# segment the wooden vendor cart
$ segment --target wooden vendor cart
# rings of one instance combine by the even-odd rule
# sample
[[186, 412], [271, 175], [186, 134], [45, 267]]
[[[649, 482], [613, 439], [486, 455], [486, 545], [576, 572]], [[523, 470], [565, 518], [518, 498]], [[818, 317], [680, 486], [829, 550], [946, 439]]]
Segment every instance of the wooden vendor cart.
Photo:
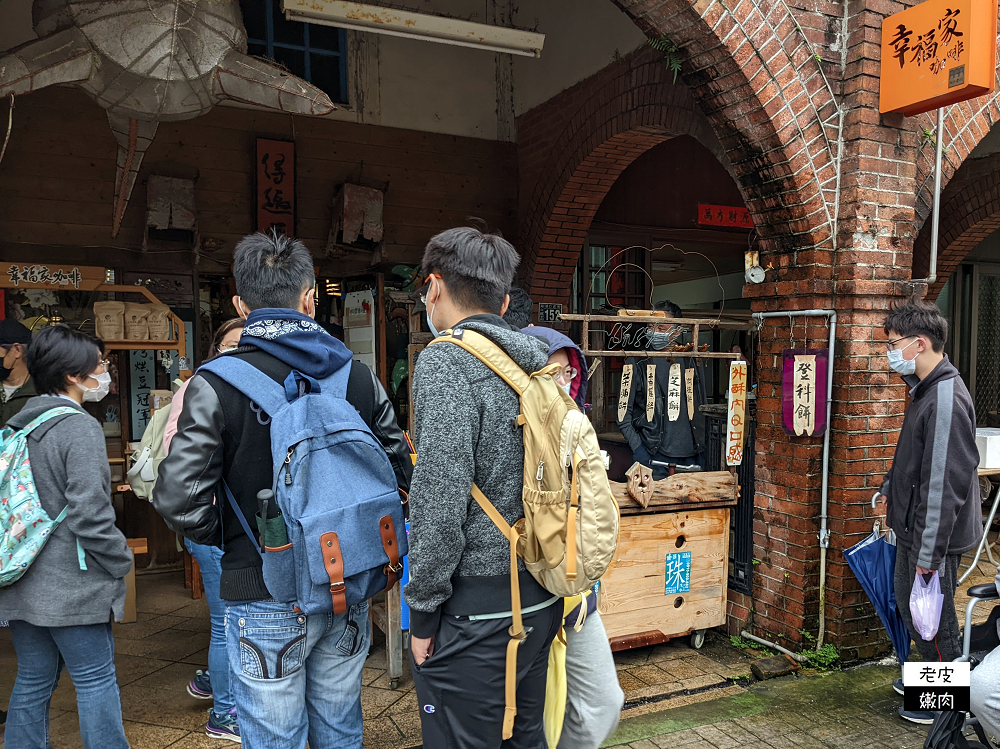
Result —
[[[653, 494], [645, 507], [629, 494], [626, 483], [612, 482], [612, 488], [621, 509], [620, 532], [615, 556], [598, 586], [598, 608], [614, 651], [664, 642], [674, 638], [690, 636], [694, 648], [701, 648], [707, 629], [725, 624], [728, 582], [730, 508], [737, 504], [739, 493], [736, 475], [728, 471], [679, 473], [655, 482]], [[619, 310], [619, 316], [560, 314], [561, 321], [582, 323], [582, 353], [589, 358], [626, 357], [654, 358], [740, 359], [737, 353], [707, 351], [698, 344], [702, 329], [747, 329], [747, 323], [712, 319], [670, 318], [652, 312]], [[691, 330], [692, 345], [665, 350], [610, 350], [604, 345], [590, 346], [593, 337], [607, 331], [593, 330], [592, 325], [629, 323], [644, 326], [650, 322], [675, 324]], [[612, 467], [611, 475], [621, 475], [620, 466]]]

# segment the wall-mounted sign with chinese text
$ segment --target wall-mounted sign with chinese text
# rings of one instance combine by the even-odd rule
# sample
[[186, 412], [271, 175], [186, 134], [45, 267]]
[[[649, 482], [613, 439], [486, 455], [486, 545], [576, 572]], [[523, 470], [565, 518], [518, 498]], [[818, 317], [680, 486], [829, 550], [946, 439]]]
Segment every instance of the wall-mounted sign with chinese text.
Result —
[[747, 363], [743, 361], [732, 361], [730, 366], [728, 397], [726, 456], [726, 466], [737, 466], [741, 464], [744, 449], [746, 406], [748, 385], [747, 378]]
[[698, 204], [698, 225], [753, 229], [753, 222], [749, 210], [745, 207]]
[[675, 552], [665, 556], [665, 595], [672, 595], [690, 592], [691, 578], [691, 552]]
[[146, 427], [149, 423], [151, 417], [150, 390], [155, 388], [155, 352], [151, 350], [133, 350], [129, 352], [130, 376], [130, 388], [131, 440], [136, 441], [141, 440]]
[[0, 265], [4, 272], [0, 276], [0, 287], [26, 289], [55, 288], [63, 290], [93, 290], [106, 281], [106, 269], [102, 267], [30, 264], [16, 262]]
[[782, 356], [782, 428], [788, 436], [812, 436], [825, 433], [826, 425], [827, 376], [829, 363], [829, 349], [784, 349]]
[[273, 228], [290, 236], [294, 234], [295, 222], [295, 142], [256, 139], [256, 227], [258, 231], [267, 231]]
[[994, 88], [996, 62], [997, 0], [925, 0], [910, 8], [886, 18], [882, 26], [879, 112], [896, 112], [911, 116], [988, 93]]

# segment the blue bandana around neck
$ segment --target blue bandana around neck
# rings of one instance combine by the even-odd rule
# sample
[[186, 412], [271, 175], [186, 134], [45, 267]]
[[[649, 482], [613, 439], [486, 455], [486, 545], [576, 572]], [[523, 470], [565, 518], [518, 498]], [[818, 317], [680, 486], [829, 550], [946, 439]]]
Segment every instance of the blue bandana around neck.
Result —
[[249, 314], [240, 339], [240, 345], [252, 345], [257, 347], [304, 374], [317, 379], [328, 377], [351, 361], [352, 353], [343, 343], [328, 333], [310, 317], [294, 310], [283, 308], [260, 308]]

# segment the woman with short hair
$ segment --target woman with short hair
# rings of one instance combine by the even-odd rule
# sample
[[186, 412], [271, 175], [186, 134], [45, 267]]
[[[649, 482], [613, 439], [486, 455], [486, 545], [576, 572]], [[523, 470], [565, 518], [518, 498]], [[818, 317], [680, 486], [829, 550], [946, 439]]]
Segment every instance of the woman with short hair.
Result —
[[52, 417], [27, 435], [31, 468], [40, 503], [51, 519], [66, 509], [66, 514], [22, 577], [8, 587], [0, 588], [0, 619], [8, 619], [19, 666], [4, 731], [7, 749], [45, 749], [49, 747], [49, 706], [64, 664], [72, 678], [77, 699], [83, 749], [128, 749], [123, 725], [120, 695], [115, 672], [112, 621], [124, 619], [125, 577], [134, 563], [125, 538], [115, 525], [115, 514], [110, 497], [110, 471], [101, 424], [84, 410], [83, 401], [98, 402], [108, 393], [111, 380], [102, 342], [61, 324], [40, 331], [27, 349], [28, 369], [38, 392], [7, 425], [18, 430], [53, 408], [68, 407], [73, 411]]

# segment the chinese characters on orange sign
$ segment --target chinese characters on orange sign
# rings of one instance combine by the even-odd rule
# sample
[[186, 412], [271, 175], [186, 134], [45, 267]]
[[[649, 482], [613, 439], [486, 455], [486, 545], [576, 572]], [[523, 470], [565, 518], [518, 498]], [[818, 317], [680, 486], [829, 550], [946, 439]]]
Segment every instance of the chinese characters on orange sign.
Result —
[[743, 207], [698, 204], [698, 225], [731, 227], [753, 229], [753, 222], [749, 210]]
[[913, 115], [987, 93], [993, 89], [996, 54], [997, 0], [926, 0], [921, 3], [885, 19], [882, 30], [882, 49], [880, 99], [880, 111]]
[[294, 234], [295, 218], [295, 163], [293, 142], [257, 139], [256, 146], [256, 222], [258, 231], [269, 231], [272, 227], [281, 232], [290, 235]]
[[742, 463], [744, 444], [747, 389], [747, 363], [743, 361], [732, 361], [730, 367], [728, 398], [726, 456], [726, 466], [737, 466]]
[[816, 417], [816, 354], [794, 355], [793, 416], [793, 423], [796, 436], [807, 435], [812, 436], [815, 430]]

